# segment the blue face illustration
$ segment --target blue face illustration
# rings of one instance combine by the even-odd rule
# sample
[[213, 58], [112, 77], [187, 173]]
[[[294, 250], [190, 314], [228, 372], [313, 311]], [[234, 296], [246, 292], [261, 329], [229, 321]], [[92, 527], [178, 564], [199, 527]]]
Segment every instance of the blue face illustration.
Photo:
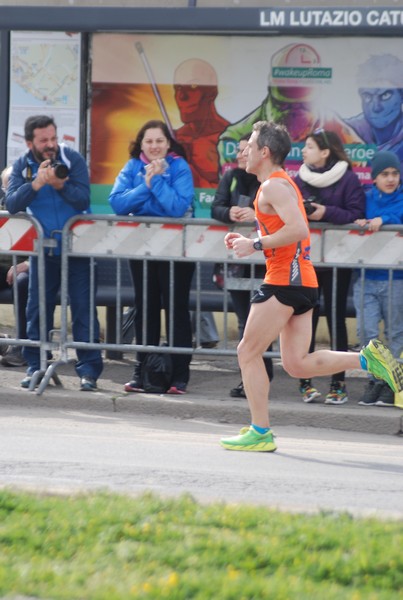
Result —
[[402, 90], [393, 88], [389, 89], [385, 88], [361, 88], [359, 92], [362, 102], [362, 106], [364, 114], [368, 122], [376, 129], [381, 129], [389, 126], [399, 119], [402, 113]]

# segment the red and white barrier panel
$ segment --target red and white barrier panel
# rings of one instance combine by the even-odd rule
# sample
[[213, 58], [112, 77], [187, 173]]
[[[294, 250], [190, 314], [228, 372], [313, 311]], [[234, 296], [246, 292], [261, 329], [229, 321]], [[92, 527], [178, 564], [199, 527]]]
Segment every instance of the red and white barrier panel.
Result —
[[34, 226], [32, 224], [28, 219], [7, 217], [0, 217], [0, 251], [21, 251], [32, 252], [34, 249], [34, 240], [37, 239], [37, 233]]

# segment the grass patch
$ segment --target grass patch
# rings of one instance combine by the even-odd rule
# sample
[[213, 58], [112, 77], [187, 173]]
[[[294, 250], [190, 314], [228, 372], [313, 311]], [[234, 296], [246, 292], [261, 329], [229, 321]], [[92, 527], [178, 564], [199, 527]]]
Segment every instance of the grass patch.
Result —
[[214, 600], [396, 600], [403, 597], [403, 522], [356, 519], [346, 514], [297, 515], [242, 505], [230, 506], [222, 504], [200, 505], [187, 495], [177, 499], [162, 499], [150, 493], [134, 498], [104, 493], [67, 497], [0, 491], [0, 597], [19, 595], [50, 599], [109, 600], [121, 599]]

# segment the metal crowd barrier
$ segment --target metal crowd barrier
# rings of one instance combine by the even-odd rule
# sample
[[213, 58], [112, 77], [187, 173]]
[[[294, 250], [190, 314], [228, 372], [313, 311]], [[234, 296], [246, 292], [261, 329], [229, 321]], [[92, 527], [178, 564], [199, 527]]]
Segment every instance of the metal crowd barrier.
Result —
[[[46, 339], [44, 311], [45, 303], [41, 301], [41, 338], [38, 343], [24, 341], [24, 345], [39, 345], [41, 349], [41, 376], [46, 365], [47, 351], [59, 350], [60, 359], [47, 368], [37, 393], [42, 393], [51, 377], [55, 378], [58, 365], [68, 362], [68, 349], [98, 348], [106, 352], [113, 351], [125, 353], [138, 351], [220, 355], [236, 355], [236, 350], [228, 337], [230, 289], [244, 289], [252, 292], [260, 281], [253, 277], [254, 267], [263, 261], [261, 253], [255, 253], [246, 259], [237, 259], [225, 247], [223, 241], [226, 231], [235, 230], [252, 237], [256, 236], [253, 224], [229, 225], [210, 219], [164, 219], [148, 217], [126, 217], [111, 215], [80, 215], [69, 220], [62, 231], [62, 273], [60, 299], [61, 309], [61, 326], [57, 341]], [[170, 310], [168, 317], [171, 323], [173, 318], [173, 266], [176, 261], [195, 263], [196, 297], [194, 310], [196, 314], [196, 339], [200, 334], [200, 320], [203, 309], [203, 292], [201, 273], [203, 263], [223, 263], [225, 276], [222, 293], [223, 337], [218, 347], [213, 349], [173, 347], [173, 328], [171, 327], [166, 347], [147, 345], [144, 314], [143, 345], [123, 343], [121, 338], [123, 308], [133, 303], [135, 293], [122, 286], [124, 266], [129, 259], [143, 260], [145, 266], [144, 273], [146, 278], [148, 262], [157, 260], [169, 262], [171, 271]], [[389, 285], [393, 285], [391, 275], [394, 269], [403, 269], [403, 226], [384, 226], [380, 232], [372, 233], [354, 225], [336, 226], [325, 223], [311, 223], [311, 257], [315, 266], [332, 268], [335, 285], [338, 268], [353, 268], [359, 270], [361, 278], [367, 269], [380, 268], [390, 270]], [[113, 260], [115, 265], [115, 286], [116, 340], [112, 343], [108, 341], [95, 342], [93, 327], [89, 342], [77, 342], [69, 338], [68, 300], [68, 264], [71, 257], [87, 257], [90, 262], [90, 284], [91, 288], [90, 311], [97, 305], [96, 286], [96, 266], [98, 260]], [[43, 239], [43, 232], [35, 221], [24, 215], [10, 217], [7, 213], [0, 213], [0, 217], [10, 220], [27, 219], [34, 224], [38, 231], [35, 247], [29, 254], [24, 247], [23, 255], [36, 255], [43, 266], [43, 253], [52, 241]], [[252, 277], [248, 279], [228, 277], [228, 266], [241, 262], [251, 265]], [[2, 241], [0, 228], [0, 252], [18, 254], [17, 250]], [[40, 280], [40, 299], [44, 298], [43, 268]], [[147, 289], [144, 285], [144, 305], [146, 313], [147, 301]], [[23, 344], [21, 339], [6, 340], [11, 344]], [[266, 356], [280, 356], [275, 351]], [[333, 312], [337, 308], [333, 301]], [[334, 313], [331, 321], [335, 324]], [[335, 341], [335, 329], [332, 336]]]
[[[59, 350], [59, 344], [48, 339], [46, 329], [46, 309], [44, 255], [45, 249], [54, 247], [54, 241], [45, 238], [42, 226], [36, 219], [24, 213], [11, 216], [7, 211], [0, 211], [0, 254], [12, 256], [12, 266], [16, 269], [19, 258], [37, 257], [38, 263], [39, 324], [39, 340], [35, 341], [19, 338], [17, 330], [14, 337], [0, 338], [0, 345], [9, 346], [25, 346], [38, 347], [40, 352], [40, 370], [35, 373], [32, 379], [32, 390], [40, 376], [46, 371], [48, 352]], [[16, 322], [20, 301], [16, 279], [14, 279], [11, 301], [13, 303]], [[61, 384], [56, 374], [52, 375], [56, 384]]]

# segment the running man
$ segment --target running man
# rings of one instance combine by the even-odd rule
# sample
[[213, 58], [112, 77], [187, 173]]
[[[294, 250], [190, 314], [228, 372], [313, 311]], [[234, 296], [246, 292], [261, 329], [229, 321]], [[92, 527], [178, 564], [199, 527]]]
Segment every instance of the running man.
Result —
[[255, 200], [255, 209], [258, 237], [253, 240], [235, 232], [229, 232], [224, 239], [227, 249], [233, 250], [237, 258], [243, 258], [255, 252], [263, 252], [266, 260], [266, 275], [262, 285], [253, 298], [243, 337], [238, 346], [238, 358], [251, 415], [251, 426], [242, 430], [238, 436], [221, 439], [221, 446], [230, 450], [273, 452], [276, 448], [269, 422], [268, 405], [269, 382], [262, 356], [268, 346], [279, 337], [283, 368], [294, 378], [306, 378], [328, 375], [350, 369], [361, 368], [386, 381], [395, 392], [403, 390], [403, 369], [390, 352], [379, 340], [373, 340], [358, 353], [321, 350], [309, 353], [312, 322], [312, 311], [317, 299], [317, 280], [310, 258], [310, 233], [302, 198], [298, 188], [284, 170], [282, 166], [292, 144], [287, 129], [282, 125], [272, 122], [260, 121], [254, 124], [252, 134], [244, 151], [247, 158], [246, 172], [255, 173], [261, 184]]

